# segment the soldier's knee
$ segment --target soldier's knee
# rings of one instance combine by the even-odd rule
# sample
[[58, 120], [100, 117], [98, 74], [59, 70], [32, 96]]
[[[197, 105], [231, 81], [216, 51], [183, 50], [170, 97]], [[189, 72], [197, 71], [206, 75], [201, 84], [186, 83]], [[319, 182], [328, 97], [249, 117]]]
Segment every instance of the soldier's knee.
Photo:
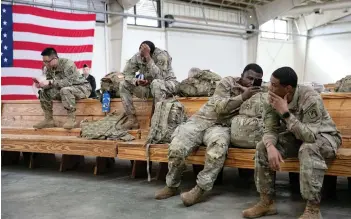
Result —
[[206, 159], [209, 159], [215, 161], [213, 162], [220, 161], [225, 158], [226, 155], [228, 150], [228, 144], [227, 144], [223, 142], [216, 142], [216, 144], [210, 148], [207, 152]]
[[134, 85], [128, 81], [126, 80], [124, 80], [120, 82], [119, 87], [120, 93], [122, 93], [131, 92], [134, 86], [135, 88], [135, 85]]
[[311, 143], [303, 143], [300, 148], [299, 151], [299, 152], [298, 156], [300, 160], [303, 159], [310, 159], [311, 157], [312, 156], [316, 154], [317, 153], [319, 153], [316, 150], [317, 148], [315, 144]]
[[128, 82], [124, 80], [120, 82], [119, 86], [120, 92], [124, 90], [128, 87]]
[[171, 159], [183, 159], [185, 156], [184, 149], [182, 145], [175, 143], [171, 143], [169, 146], [168, 154], [168, 158]]
[[43, 101], [51, 99], [49, 93], [49, 89], [43, 89], [45, 90], [41, 90], [39, 94], [39, 98], [42, 102]]
[[72, 93], [72, 89], [71, 91], [70, 87], [65, 87], [60, 89], [60, 93], [61, 97], [64, 96], [70, 95]]
[[151, 82], [150, 86], [151, 90], [160, 89], [161, 89], [162, 85], [163, 87], [164, 81], [160, 79], [155, 79]]

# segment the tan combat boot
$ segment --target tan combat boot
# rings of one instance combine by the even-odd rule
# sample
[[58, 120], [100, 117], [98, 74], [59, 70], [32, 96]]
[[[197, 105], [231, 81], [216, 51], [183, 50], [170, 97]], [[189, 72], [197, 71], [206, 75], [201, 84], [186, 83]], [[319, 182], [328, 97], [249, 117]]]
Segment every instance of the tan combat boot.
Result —
[[64, 129], [72, 129], [74, 128], [76, 124], [75, 119], [75, 112], [68, 112], [68, 115], [67, 120], [65, 124], [63, 126]]
[[205, 192], [205, 190], [204, 190], [197, 185], [193, 188], [193, 189], [187, 192], [181, 194], [181, 200], [182, 200], [184, 205], [188, 207], [189, 206], [193, 205], [199, 202], [200, 202], [201, 198]]
[[322, 219], [321, 212], [320, 213], [320, 208], [319, 204], [315, 204], [311, 202], [308, 201], [304, 212], [299, 218], [300, 219]]
[[166, 186], [165, 187], [159, 190], [155, 193], [155, 199], [161, 200], [162, 199], [166, 199], [176, 195], [179, 193], [178, 188], [174, 188]]
[[45, 119], [42, 121], [34, 125], [33, 128], [37, 129], [50, 128], [55, 127], [54, 121], [53, 118], [53, 112], [51, 111], [47, 112], [43, 112], [45, 113]]
[[155, 199], [161, 200], [162, 199], [170, 198], [171, 197], [179, 194], [179, 192], [178, 188], [174, 188], [166, 186], [156, 192], [155, 195]]
[[242, 214], [244, 218], [257, 218], [263, 216], [272, 215], [277, 214], [277, 213], [274, 202], [270, 196], [265, 194], [261, 194], [261, 197], [259, 202], [254, 206], [250, 208], [243, 211]]
[[136, 116], [134, 115], [127, 115], [128, 119], [126, 122], [127, 123], [122, 124], [121, 127], [122, 129], [126, 130], [139, 129], [139, 123]]

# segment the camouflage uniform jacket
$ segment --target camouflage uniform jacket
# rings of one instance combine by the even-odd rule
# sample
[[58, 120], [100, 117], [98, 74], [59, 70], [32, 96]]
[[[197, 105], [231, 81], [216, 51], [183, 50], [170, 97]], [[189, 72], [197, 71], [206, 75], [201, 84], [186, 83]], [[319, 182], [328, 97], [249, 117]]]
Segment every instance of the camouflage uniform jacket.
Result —
[[167, 81], [172, 80], [177, 81], [172, 67], [172, 59], [168, 52], [164, 50], [158, 49], [160, 48], [156, 48], [152, 56], [150, 61], [147, 63], [143, 61], [139, 53], [135, 54], [132, 58], [128, 60], [123, 72], [124, 77], [126, 81], [128, 81], [132, 84], [136, 85], [136, 80], [135, 73], [139, 71], [139, 73], [144, 74], [145, 79], [151, 81], [155, 79], [159, 79]]
[[236, 78], [229, 76], [222, 79], [217, 86], [213, 96], [209, 98], [208, 102], [202, 106], [198, 112], [193, 115], [190, 119], [199, 122], [203, 123], [203, 130], [204, 130], [216, 124], [218, 124], [226, 126], [230, 126], [231, 119], [235, 116], [239, 114], [240, 107], [243, 102], [242, 95], [242, 86], [239, 84], [240, 78]]
[[89, 83], [82, 74], [79, 73], [76, 66], [73, 61], [63, 58], [59, 58], [58, 61], [58, 65], [55, 69], [49, 68], [46, 71], [46, 76], [47, 80], [53, 80], [53, 85], [51, 86], [58, 88], [69, 87], [75, 85], [81, 85], [87, 83]]
[[286, 130], [294, 134], [296, 138], [306, 143], [315, 143], [317, 134], [319, 134], [326, 138], [331, 144], [335, 152], [341, 143], [341, 136], [329, 114], [325, 108], [321, 96], [309, 86], [298, 85], [292, 100], [288, 105], [289, 110], [291, 115], [287, 121], [283, 119], [279, 113], [265, 100], [264, 105], [263, 116], [265, 129], [264, 130], [263, 141], [266, 146], [270, 142], [274, 145], [276, 145], [278, 140], [278, 134], [281, 129], [281, 125], [286, 128]]

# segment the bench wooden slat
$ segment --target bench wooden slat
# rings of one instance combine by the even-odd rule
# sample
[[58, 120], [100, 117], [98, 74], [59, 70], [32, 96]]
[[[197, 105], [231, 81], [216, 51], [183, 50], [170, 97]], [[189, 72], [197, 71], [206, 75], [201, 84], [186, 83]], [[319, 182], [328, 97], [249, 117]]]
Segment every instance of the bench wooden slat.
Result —
[[[5, 126], [32, 127], [34, 124], [43, 119], [43, 113], [38, 100], [25, 100], [23, 101], [2, 101], [2, 125]], [[343, 135], [351, 135], [351, 129], [349, 125], [351, 122], [351, 93], [327, 93], [322, 95], [324, 103], [328, 111], [335, 122], [338, 128]], [[77, 109], [76, 114], [78, 123], [84, 119], [91, 120], [98, 120], [104, 117], [104, 113], [101, 110], [101, 104], [98, 100], [92, 99], [77, 100]], [[138, 119], [142, 129], [147, 129], [150, 124], [150, 120], [152, 104], [151, 99], [146, 101], [136, 98], [132, 101], [134, 101]], [[206, 97], [193, 97], [189, 98], [178, 98], [184, 105], [188, 116], [190, 116], [200, 109], [200, 107], [207, 102], [208, 98]], [[54, 101], [54, 117], [57, 126], [61, 127], [66, 121], [66, 111], [59, 101]], [[119, 113], [123, 112], [123, 106], [120, 99], [116, 98], [111, 100], [111, 111], [115, 111]]]
[[106, 140], [91, 140], [80, 138], [73, 136], [53, 136], [31, 135], [22, 135], [2, 134], [2, 142], [1, 147], [2, 151], [34, 152], [39, 153], [51, 153], [73, 155], [93, 156], [106, 157], [116, 157], [117, 153], [116, 145], [118, 141]]
[[[255, 150], [253, 149], [248, 149], [230, 148], [228, 152], [227, 158], [225, 162], [225, 166], [230, 167], [243, 168], [254, 169], [254, 159], [253, 161]], [[339, 149], [337, 159], [328, 162], [329, 168], [327, 172], [328, 175], [344, 176], [351, 177], [351, 149]], [[127, 142], [119, 143], [118, 148], [118, 159], [137, 160], [146, 160], [146, 153], [143, 141], [138, 141], [134, 142]], [[168, 147], [166, 144], [158, 145], [150, 145], [150, 160], [157, 162], [168, 162]], [[188, 157], [187, 162], [190, 164], [199, 164], [203, 165], [206, 151], [205, 147], [201, 147], [196, 151], [194, 152]], [[281, 163], [281, 171], [294, 172], [299, 172], [299, 163], [298, 159], [291, 158], [285, 160], [285, 163]]]
[[[55, 136], [79, 136], [80, 134], [81, 129], [80, 128], [76, 128], [69, 130], [61, 128], [51, 128], [39, 129], [31, 128], [11, 127], [2, 127], [1, 130], [1, 134], [8, 134], [35, 135], [41, 135], [48, 136], [46, 135]], [[132, 135], [137, 139], [141, 139], [141, 130], [129, 130], [128, 133]]]

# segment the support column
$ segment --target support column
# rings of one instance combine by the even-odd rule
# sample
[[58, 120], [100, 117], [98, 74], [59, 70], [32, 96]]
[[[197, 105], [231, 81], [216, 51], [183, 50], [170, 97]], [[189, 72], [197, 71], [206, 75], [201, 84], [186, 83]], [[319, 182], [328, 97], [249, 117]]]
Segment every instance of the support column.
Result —
[[[127, 28], [127, 21], [125, 17], [109, 14], [108, 19], [107, 30], [108, 40], [107, 44], [109, 48], [109, 55], [107, 58], [109, 59], [108, 64], [107, 70], [108, 72], [117, 71], [122, 71], [121, 66], [123, 46], [122, 40]], [[122, 12], [123, 14], [124, 10], [123, 7], [116, 1], [111, 1], [111, 2], [108, 6], [109, 10], [115, 12]]]
[[[257, 61], [257, 55], [258, 41], [259, 33], [257, 32], [253, 32], [247, 39], [247, 49], [246, 64], [243, 65], [245, 65], [251, 63], [256, 63]], [[246, 19], [247, 20], [246, 27], [247, 29], [252, 23], [255, 27], [255, 30], [258, 30], [259, 28], [258, 20], [257, 19], [256, 13], [253, 9], [252, 11], [248, 11]]]

